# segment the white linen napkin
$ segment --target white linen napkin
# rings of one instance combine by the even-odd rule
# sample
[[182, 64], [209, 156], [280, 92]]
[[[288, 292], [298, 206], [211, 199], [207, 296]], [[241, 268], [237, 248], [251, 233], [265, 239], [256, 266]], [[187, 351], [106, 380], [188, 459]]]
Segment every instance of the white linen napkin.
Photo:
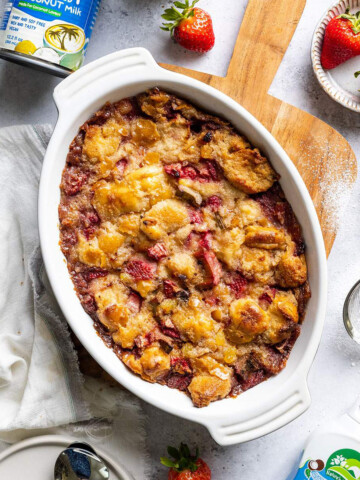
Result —
[[[53, 433], [70, 433], [94, 445], [98, 443], [116, 456], [136, 478], [146, 478], [147, 460], [145, 445], [144, 416], [141, 411], [139, 401], [129, 393], [117, 387], [112, 388], [91, 378], [84, 379], [80, 371], [76, 352], [71, 341], [68, 328], [50, 288], [40, 253], [37, 220], [37, 207], [38, 185], [42, 161], [52, 129], [51, 125], [0, 128], [0, 441], [13, 442], [34, 435]], [[1, 443], [0, 451], [6, 444]]]

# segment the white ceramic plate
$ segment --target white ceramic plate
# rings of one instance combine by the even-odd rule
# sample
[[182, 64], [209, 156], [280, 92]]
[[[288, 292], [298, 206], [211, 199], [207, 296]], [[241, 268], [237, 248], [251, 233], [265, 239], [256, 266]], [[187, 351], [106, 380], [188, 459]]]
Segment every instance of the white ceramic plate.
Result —
[[[80, 439], [57, 435], [47, 435], [28, 439], [13, 445], [0, 454], [0, 480], [54, 480], [54, 468], [55, 462], [59, 454], [70, 444]], [[104, 452], [96, 447], [97, 454], [103, 459], [109, 470], [110, 474], [110, 480], [135, 480], [122, 466], [118, 464]]]
[[345, 107], [356, 112], [360, 112], [360, 76], [357, 80], [353, 74], [360, 69], [360, 56], [355, 57], [333, 69], [329, 70], [322, 69], [321, 60], [321, 51], [326, 27], [332, 18], [342, 14], [349, 8], [352, 13], [360, 10], [360, 0], [341, 0], [327, 10], [317, 26], [314, 33], [311, 50], [311, 57], [314, 72], [321, 86], [330, 97]]
[[[205, 425], [219, 444], [226, 445], [248, 441], [271, 432], [296, 418], [308, 408], [310, 401], [306, 378], [320, 340], [325, 312], [327, 282], [326, 259], [321, 230], [313, 203], [301, 177], [286, 153], [266, 129], [248, 112], [232, 99], [212, 87], [186, 76], [177, 74], [160, 68], [146, 49], [133, 48], [108, 55], [85, 66], [60, 83], [54, 91], [54, 98], [59, 111], [59, 117], [45, 156], [40, 184], [39, 201], [39, 226], [42, 252], [50, 282], [60, 306], [73, 331], [96, 361], [117, 381], [144, 400], [168, 412]], [[59, 243], [58, 207], [60, 198], [59, 187], [69, 145], [83, 123], [107, 101], [113, 102], [125, 97], [137, 94], [155, 85], [185, 97], [203, 108], [227, 119], [270, 159], [274, 167], [281, 176], [281, 184], [288, 199], [292, 205], [302, 227], [307, 248], [307, 260], [309, 268], [309, 280], [312, 292], [301, 334], [292, 351], [287, 366], [280, 374], [234, 398], [228, 398], [211, 404], [203, 409], [196, 408], [184, 393], [161, 385], [148, 383], [131, 372], [104, 343], [93, 328], [93, 322], [83, 309], [75, 293]]]

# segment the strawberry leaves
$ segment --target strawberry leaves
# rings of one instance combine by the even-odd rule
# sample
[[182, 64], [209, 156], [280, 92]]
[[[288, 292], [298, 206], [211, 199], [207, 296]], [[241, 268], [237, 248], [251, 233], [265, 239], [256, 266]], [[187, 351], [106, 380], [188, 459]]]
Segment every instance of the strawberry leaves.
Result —
[[[360, 71], [358, 71], [354, 73], [354, 77], [357, 78], [360, 76]], [[359, 89], [358, 91], [360, 91]]]
[[345, 13], [346, 14], [342, 14], [337, 18], [341, 18], [349, 20], [351, 23], [351, 27], [354, 34], [359, 34], [360, 32], [360, 11], [359, 11], [355, 14], [351, 14], [349, 9], [347, 9]]
[[184, 9], [193, 8], [194, 6], [199, 0], [194, 0], [191, 6], [189, 4], [189, 0], [185, 0], [185, 2], [175, 1], [174, 4], [176, 7]]
[[[193, 0], [190, 6], [189, 0], [185, 0], [184, 2], [179, 1], [175, 1], [173, 6], [171, 8], [167, 8], [161, 16], [165, 20], [169, 23], [164, 22], [160, 28], [165, 31], [170, 31], [171, 35], [173, 36], [174, 29], [180, 24], [182, 20], [189, 18], [194, 16], [194, 12], [193, 8], [199, 0]], [[182, 9], [182, 12], [181, 12], [176, 8]]]
[[160, 460], [163, 465], [172, 469], [178, 472], [181, 472], [185, 470], [189, 470], [194, 473], [199, 468], [196, 462], [198, 461], [199, 457], [199, 449], [197, 448], [194, 456], [191, 455], [189, 448], [185, 443], [181, 443], [179, 449], [178, 449], [169, 445], [167, 449], [168, 454], [174, 459], [170, 459], [166, 457], [161, 457]]

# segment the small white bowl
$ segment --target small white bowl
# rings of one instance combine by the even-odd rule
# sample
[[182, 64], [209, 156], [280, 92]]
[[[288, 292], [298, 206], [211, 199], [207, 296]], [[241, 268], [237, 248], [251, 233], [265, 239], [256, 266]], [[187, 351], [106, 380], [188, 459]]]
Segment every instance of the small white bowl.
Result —
[[349, 8], [352, 13], [360, 10], [360, 0], [340, 0], [327, 10], [317, 26], [314, 33], [311, 50], [311, 57], [314, 72], [321, 86], [329, 96], [342, 105], [349, 109], [360, 113], [360, 78], [356, 79], [353, 74], [360, 69], [360, 56], [355, 57], [345, 62], [332, 70], [323, 69], [321, 62], [321, 54], [323, 41], [326, 27], [332, 18], [342, 14]]

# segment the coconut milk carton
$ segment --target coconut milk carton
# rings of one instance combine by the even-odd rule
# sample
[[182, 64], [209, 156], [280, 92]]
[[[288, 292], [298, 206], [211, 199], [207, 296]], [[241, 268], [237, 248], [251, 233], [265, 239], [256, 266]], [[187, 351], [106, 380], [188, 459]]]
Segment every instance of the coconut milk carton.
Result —
[[49, 71], [60, 76], [65, 76], [81, 67], [89, 40], [95, 21], [99, 6], [101, 0], [7, 0], [0, 24], [0, 56], [15, 62], [31, 66], [40, 69]]

